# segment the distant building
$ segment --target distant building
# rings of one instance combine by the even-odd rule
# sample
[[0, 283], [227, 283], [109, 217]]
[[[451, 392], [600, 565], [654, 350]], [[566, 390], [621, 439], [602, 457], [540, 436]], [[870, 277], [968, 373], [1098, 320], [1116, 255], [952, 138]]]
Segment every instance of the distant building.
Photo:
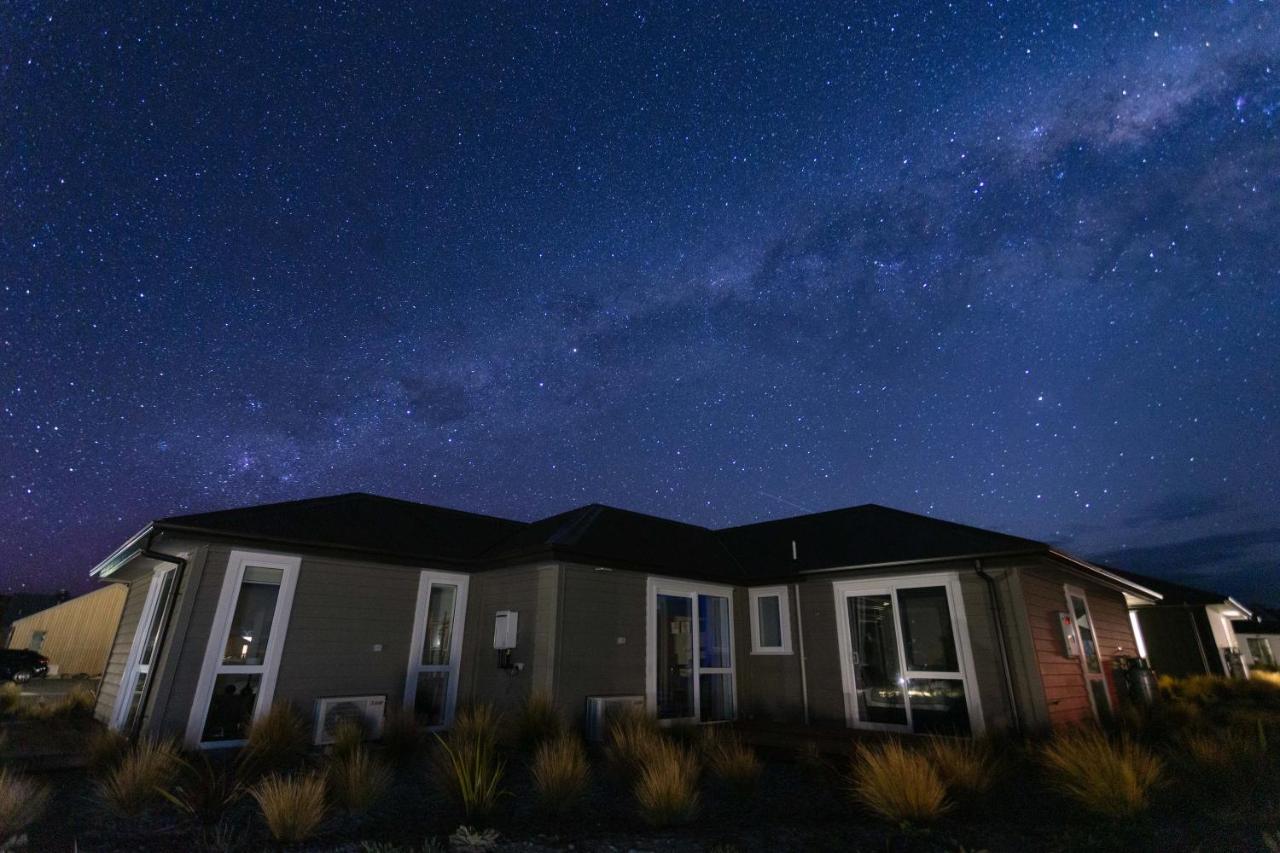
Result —
[[1249, 667], [1270, 670], [1280, 669], [1280, 611], [1264, 608], [1254, 607], [1253, 618], [1233, 621], [1233, 628], [1241, 644], [1241, 652]]
[[120, 620], [127, 591], [115, 584], [72, 599], [66, 600], [15, 620], [8, 630], [7, 648], [25, 648], [40, 652], [50, 660], [51, 675], [102, 675]]
[[54, 606], [70, 599], [70, 595], [65, 589], [55, 593], [45, 594], [24, 593], [6, 594], [0, 595], [0, 638], [7, 639], [13, 622], [31, 614]]

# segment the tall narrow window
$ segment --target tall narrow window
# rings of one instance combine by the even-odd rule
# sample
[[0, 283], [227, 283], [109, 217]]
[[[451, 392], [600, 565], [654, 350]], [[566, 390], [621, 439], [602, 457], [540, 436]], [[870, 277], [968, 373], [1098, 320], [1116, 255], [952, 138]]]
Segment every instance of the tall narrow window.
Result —
[[142, 704], [163, 625], [163, 616], [167, 611], [174, 592], [175, 567], [168, 567], [154, 573], [150, 580], [129, 658], [119, 688], [117, 703], [112, 720], [113, 726], [124, 731], [132, 730], [142, 710]]
[[649, 630], [648, 671], [651, 706], [659, 719], [710, 722], [732, 720], [736, 714], [733, 660], [732, 603], [729, 589], [719, 587], [701, 587], [683, 582], [649, 579]]
[[1111, 703], [1095, 628], [1084, 592], [1080, 588], [1065, 586], [1068, 607], [1073, 619], [1079, 642], [1081, 662], [1086, 682], [1086, 687], [1095, 715], [1100, 717], [1110, 712]]
[[300, 563], [300, 558], [235, 551], [230, 555], [197, 697], [188, 729], [188, 739], [206, 746], [236, 745], [244, 740], [252, 720], [266, 711], [271, 703]]
[[787, 586], [751, 589], [749, 595], [751, 610], [752, 654], [791, 654], [790, 611]]
[[462, 630], [465, 617], [467, 576], [434, 572], [421, 572], [405, 693], [405, 708], [411, 709], [421, 724], [430, 729], [441, 729], [452, 721], [457, 692]]

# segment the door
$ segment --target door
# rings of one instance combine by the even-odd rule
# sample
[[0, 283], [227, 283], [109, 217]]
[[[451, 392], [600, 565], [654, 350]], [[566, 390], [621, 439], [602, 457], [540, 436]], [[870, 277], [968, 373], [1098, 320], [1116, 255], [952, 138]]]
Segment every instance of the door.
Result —
[[909, 723], [906, 698], [894, 612], [893, 597], [889, 592], [865, 595], [850, 595], [845, 599], [851, 638], [850, 663], [852, 670], [858, 720], [866, 724], [906, 728]]
[[1090, 701], [1095, 717], [1100, 719], [1111, 712], [1111, 701], [1095, 629], [1085, 594], [1082, 589], [1070, 585], [1065, 587], [1069, 612], [1072, 616], [1077, 637], [1082, 668]]
[[660, 720], [691, 720], [696, 718], [693, 684], [694, 643], [692, 618], [693, 596], [660, 594], [657, 598], [657, 618], [658, 622], [657, 643], [657, 715]]
[[468, 579], [465, 575], [425, 571], [420, 576], [404, 701], [405, 708], [412, 711], [420, 724], [429, 730], [438, 730], [447, 727], [453, 720], [458, 688], [462, 635], [465, 620]]
[[649, 632], [648, 669], [650, 708], [659, 720], [667, 722], [713, 722], [733, 720], [736, 706], [732, 621], [732, 593], [729, 588], [705, 586], [661, 579], [649, 579]]

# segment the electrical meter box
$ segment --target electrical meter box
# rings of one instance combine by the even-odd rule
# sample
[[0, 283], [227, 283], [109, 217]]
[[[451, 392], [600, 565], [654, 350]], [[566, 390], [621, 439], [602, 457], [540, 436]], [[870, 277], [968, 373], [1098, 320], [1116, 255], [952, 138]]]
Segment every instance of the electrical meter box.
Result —
[[493, 649], [501, 651], [514, 649], [517, 643], [518, 623], [518, 612], [510, 610], [499, 610], [495, 616]]

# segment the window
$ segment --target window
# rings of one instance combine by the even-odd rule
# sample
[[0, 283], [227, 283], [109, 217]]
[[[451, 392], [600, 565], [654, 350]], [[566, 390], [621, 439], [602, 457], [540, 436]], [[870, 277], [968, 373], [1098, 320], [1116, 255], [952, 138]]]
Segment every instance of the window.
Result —
[[850, 725], [865, 728], [964, 735], [981, 731], [982, 720], [964, 622], [958, 576], [953, 573], [877, 580], [834, 582], [841, 658], [841, 674], [846, 700], [846, 718]]
[[752, 644], [752, 654], [792, 654], [791, 639], [789, 598], [786, 586], [752, 589], [749, 593], [751, 618]]
[[463, 575], [424, 571], [420, 576], [404, 701], [406, 710], [411, 710], [424, 727], [435, 731], [451, 724], [456, 700], [463, 625], [465, 618], [468, 577]]
[[266, 712], [271, 705], [301, 559], [280, 555], [232, 551], [229, 559], [187, 731], [187, 741], [205, 746], [228, 746], [243, 743], [252, 720]]
[[1079, 588], [1066, 585], [1065, 590], [1069, 612], [1073, 618], [1074, 628], [1077, 634], [1081, 663], [1086, 682], [1086, 687], [1095, 715], [1100, 718], [1111, 712], [1111, 703], [1095, 628], [1084, 591]]
[[1275, 667], [1275, 660], [1268, 639], [1259, 637], [1248, 637], [1247, 643], [1248, 650], [1254, 664], [1270, 667]]
[[660, 720], [714, 722], [732, 720], [736, 715], [736, 693], [733, 664], [732, 591], [728, 588], [649, 578], [649, 639], [647, 665], [648, 694], [651, 708]]
[[43, 630], [37, 630], [32, 632], [31, 638], [28, 647], [30, 651], [41, 652], [47, 632]]
[[155, 571], [149, 582], [141, 613], [119, 688], [111, 720], [112, 728], [131, 732], [143, 709], [142, 704], [163, 625], [163, 619], [174, 594], [175, 567], [171, 566]]

